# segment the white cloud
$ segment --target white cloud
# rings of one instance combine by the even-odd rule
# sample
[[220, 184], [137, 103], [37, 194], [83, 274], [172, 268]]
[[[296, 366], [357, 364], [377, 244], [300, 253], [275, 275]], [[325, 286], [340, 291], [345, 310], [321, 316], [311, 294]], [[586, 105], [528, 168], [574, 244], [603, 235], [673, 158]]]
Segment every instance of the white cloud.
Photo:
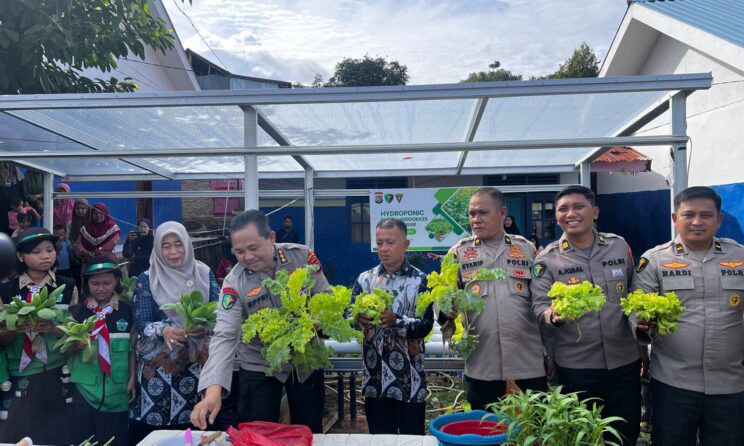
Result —
[[182, 4], [180, 0], [163, 0], [185, 46], [215, 60], [204, 42], [176, 7], [174, 1], [191, 17], [198, 30], [231, 71], [240, 74], [309, 83], [316, 72], [328, 78], [337, 62], [346, 57], [383, 56], [400, 62], [408, 67], [412, 84], [457, 82], [470, 72], [483, 70], [496, 58], [506, 68], [527, 76], [550, 73], [583, 41], [589, 43], [601, 58], [605, 55], [626, 8], [625, 0], [546, 0], [396, 1], [390, 0], [368, 1], [277, 0], [272, 2], [245, 0], [193, 0], [193, 5]]

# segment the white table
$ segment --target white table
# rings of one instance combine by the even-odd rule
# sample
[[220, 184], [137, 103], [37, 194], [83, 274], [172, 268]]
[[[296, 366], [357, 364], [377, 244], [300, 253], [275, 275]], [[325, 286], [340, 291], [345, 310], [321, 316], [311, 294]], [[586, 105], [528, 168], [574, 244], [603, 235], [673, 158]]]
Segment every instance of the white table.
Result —
[[[316, 434], [313, 438], [313, 446], [439, 446], [438, 440], [431, 436], [386, 435], [354, 434]], [[171, 437], [183, 438], [183, 433], [178, 431], [159, 430], [153, 432], [140, 442], [137, 446], [155, 446], [158, 442]], [[217, 446], [228, 446], [232, 444], [225, 440], [224, 434], [216, 440]], [[197, 431], [193, 431], [193, 439], [196, 444], [204, 432]], [[206, 432], [207, 435], [212, 432]]]

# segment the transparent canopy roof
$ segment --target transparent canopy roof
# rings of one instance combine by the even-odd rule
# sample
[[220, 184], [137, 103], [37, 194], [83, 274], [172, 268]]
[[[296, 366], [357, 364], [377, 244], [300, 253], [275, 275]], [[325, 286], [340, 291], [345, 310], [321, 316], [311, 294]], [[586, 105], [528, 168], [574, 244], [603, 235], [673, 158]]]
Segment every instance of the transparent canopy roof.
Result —
[[[663, 112], [675, 92], [710, 88], [710, 74], [679, 75], [394, 87], [298, 89], [61, 95], [0, 96], [0, 156], [11, 160], [11, 153], [22, 155], [16, 161], [69, 177], [149, 175], [179, 179], [189, 177], [217, 178], [229, 174], [244, 174], [244, 154], [256, 154], [261, 177], [303, 176], [306, 165], [318, 175], [414, 175], [435, 171], [454, 174], [514, 173], [542, 171], [576, 171], [579, 163], [612, 138], [630, 136], [635, 123]], [[253, 131], [252, 122], [257, 122], [256, 145], [246, 143]], [[246, 111], [254, 107], [258, 121], [246, 120]], [[96, 150], [108, 155], [87, 157]]]

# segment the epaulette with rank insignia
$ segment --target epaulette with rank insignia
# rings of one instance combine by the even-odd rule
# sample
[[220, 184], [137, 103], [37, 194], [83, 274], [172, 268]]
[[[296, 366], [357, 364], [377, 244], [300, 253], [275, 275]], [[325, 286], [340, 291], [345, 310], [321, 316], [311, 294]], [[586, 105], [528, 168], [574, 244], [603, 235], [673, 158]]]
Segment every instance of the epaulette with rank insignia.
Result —
[[287, 264], [288, 262], [288, 260], [285, 253], [283, 248], [279, 248], [278, 250], [277, 248], [277, 255], [279, 260], [281, 264]]

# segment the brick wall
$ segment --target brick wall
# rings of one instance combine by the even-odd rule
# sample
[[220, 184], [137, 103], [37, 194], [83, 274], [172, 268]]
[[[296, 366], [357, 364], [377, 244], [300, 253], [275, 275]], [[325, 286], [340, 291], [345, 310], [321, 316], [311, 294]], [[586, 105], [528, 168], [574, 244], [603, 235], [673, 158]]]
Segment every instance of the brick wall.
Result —
[[[222, 218], [213, 215], [213, 198], [182, 198], [183, 225], [189, 230], [196, 230], [203, 227], [207, 229], [216, 229], [222, 227]], [[211, 190], [211, 184], [210, 180], [184, 180], [182, 183], [182, 190], [187, 191], [207, 191]]]

